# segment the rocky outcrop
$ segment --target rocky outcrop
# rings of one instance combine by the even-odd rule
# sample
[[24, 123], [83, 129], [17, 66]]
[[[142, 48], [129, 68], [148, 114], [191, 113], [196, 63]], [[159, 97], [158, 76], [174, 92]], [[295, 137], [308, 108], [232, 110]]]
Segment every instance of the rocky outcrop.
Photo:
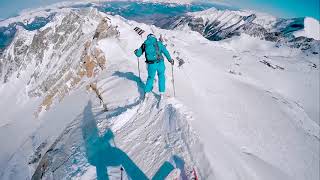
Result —
[[53, 104], [62, 100], [71, 91], [83, 83], [82, 78], [93, 78], [99, 73], [105, 69], [107, 61], [103, 52], [96, 45], [99, 40], [112, 37], [118, 37], [120, 34], [116, 27], [111, 24], [110, 19], [93, 8], [65, 11], [57, 14], [53, 17], [52, 21], [42, 28], [35, 31], [29, 31], [23, 28], [18, 29], [15, 37], [12, 42], [3, 53], [0, 57], [0, 73], [1, 81], [5, 83], [15, 78], [22, 78], [26, 80], [27, 92], [30, 97], [39, 97], [43, 98], [38, 110], [34, 113], [37, 117], [41, 111], [50, 109]]
[[[120, 34], [116, 26], [112, 26], [108, 18], [107, 17], [103, 18], [101, 16], [101, 19], [95, 30], [92, 34], [94, 35], [87, 38], [88, 40], [83, 44], [81, 49], [82, 51], [81, 55], [77, 61], [81, 60], [80, 61], [80, 66], [76, 66], [70, 69], [67, 69], [68, 74], [60, 79], [60, 83], [56, 83], [49, 91], [46, 95], [42, 103], [39, 108], [38, 113], [40, 113], [44, 107], [47, 111], [57, 96], [60, 102], [64, 97], [69, 92], [79, 84], [84, 77], [90, 78], [94, 78], [98, 74], [106, 68], [106, 64], [107, 60], [104, 55], [103, 51], [96, 46], [97, 41], [106, 38], [114, 37], [118, 37]], [[92, 83], [88, 86], [88, 90], [92, 90], [98, 97], [107, 111], [107, 108], [101, 96], [97, 87], [96, 83]], [[69, 29], [68, 27], [64, 29]]]
[[104, 54], [101, 49], [100, 49], [95, 46], [93, 46], [91, 41], [87, 41], [85, 45], [85, 48], [81, 57], [81, 61], [83, 70], [84, 70], [87, 77], [93, 77], [95, 74], [99, 69], [101, 70], [105, 69], [106, 58], [105, 58]]
[[109, 18], [106, 17], [102, 19], [102, 20], [98, 25], [94, 36], [95, 37], [93, 38], [98, 40], [110, 37], [116, 37], [120, 36], [120, 32], [117, 30], [117, 26], [113, 26], [108, 24]]

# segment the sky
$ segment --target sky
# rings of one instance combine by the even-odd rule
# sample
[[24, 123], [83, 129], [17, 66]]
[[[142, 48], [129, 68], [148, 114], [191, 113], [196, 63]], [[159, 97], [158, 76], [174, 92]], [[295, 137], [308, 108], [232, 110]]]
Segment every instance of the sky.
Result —
[[224, 2], [238, 7], [246, 9], [250, 9], [261, 12], [265, 12], [279, 17], [312, 17], [319, 20], [320, 18], [320, 0], [216, 0], [219, 1]]
[[[224, 3], [241, 8], [254, 10], [259, 12], [263, 12], [280, 17], [303, 17], [307, 16], [315, 18], [320, 20], [320, 0], [211, 0], [212, 1]], [[57, 2], [64, 1], [66, 0], [0, 0], [0, 19], [4, 19], [18, 14], [22, 10], [28, 8], [33, 8], [51, 4]], [[209, 2], [210, 0], [204, 0]]]
[[41, 7], [42, 6], [49, 5], [56, 2], [62, 1], [64, 0], [0, 0], [0, 19], [4, 19], [18, 14], [21, 10], [31, 8]]

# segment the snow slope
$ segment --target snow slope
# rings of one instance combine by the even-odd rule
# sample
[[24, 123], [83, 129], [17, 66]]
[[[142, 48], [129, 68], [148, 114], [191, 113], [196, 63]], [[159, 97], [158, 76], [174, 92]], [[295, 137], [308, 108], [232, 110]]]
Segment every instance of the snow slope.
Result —
[[320, 25], [319, 21], [313, 18], [307, 17], [304, 20], [304, 29], [295, 33], [295, 36], [303, 36], [311, 38], [318, 40], [320, 40]]
[[[113, 160], [105, 154], [114, 152], [130, 162], [126, 174], [131, 177], [153, 177], [162, 164], [173, 162], [176, 156], [190, 166], [194, 165], [202, 179], [242, 179], [246, 180], [265, 179], [306, 179], [315, 180], [319, 179], [319, 96], [319, 55], [307, 55], [298, 50], [285, 47], [275, 48], [275, 43], [262, 40], [245, 35], [217, 42], [209, 41], [194, 31], [164, 30], [155, 27], [126, 20], [120, 17], [101, 14], [109, 17], [112, 25], [117, 26], [120, 33], [119, 37], [109, 37], [99, 40], [95, 45], [103, 51], [107, 60], [106, 69], [91, 78], [85, 78], [61, 101], [53, 104], [50, 109], [43, 111], [37, 119], [32, 114], [43, 97], [29, 97], [25, 87], [33, 70], [31, 66], [18, 78], [1, 85], [0, 90], [1, 97], [6, 97], [1, 103], [1, 111], [6, 118], [1, 120], [1, 141], [7, 145], [1, 149], [1, 179], [28, 179], [42, 174], [47, 179], [94, 179], [99, 175], [99, 167], [111, 166], [108, 170], [108, 174], [115, 179], [119, 178], [119, 163], [112, 164]], [[143, 84], [138, 80], [136, 58], [132, 52], [141, 45], [146, 35], [151, 32], [157, 35], [162, 35], [169, 50], [177, 61], [174, 70], [177, 97], [168, 98], [162, 107], [157, 105], [158, 97], [155, 93], [145, 102], [141, 102]], [[96, 82], [102, 97], [110, 111], [105, 113], [94, 93], [85, 88], [92, 82]], [[166, 70], [168, 94], [172, 96], [171, 75], [171, 66], [167, 63]], [[137, 25], [147, 32], [140, 38], [133, 30]], [[144, 63], [140, 63], [142, 71], [142, 79], [144, 83], [147, 75]], [[88, 35], [94, 35], [94, 30], [98, 23], [93, 23], [92, 28], [86, 29]], [[144, 173], [129, 173], [132, 167], [140, 170]], [[55, 21], [46, 26], [55, 26], [62, 21]], [[105, 159], [102, 163], [96, 162], [97, 158]], [[4, 135], [11, 135], [10, 143]], [[121, 158], [114, 161], [121, 163]], [[36, 158], [40, 151], [41, 157]]]

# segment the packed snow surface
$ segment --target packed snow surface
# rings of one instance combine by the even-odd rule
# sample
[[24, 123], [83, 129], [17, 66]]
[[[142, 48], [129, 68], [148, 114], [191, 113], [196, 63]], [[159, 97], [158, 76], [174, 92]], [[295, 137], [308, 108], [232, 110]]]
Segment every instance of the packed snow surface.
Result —
[[[1, 102], [0, 141], [3, 145], [0, 151], [0, 179], [28, 179], [42, 173], [40, 164], [49, 170], [44, 172], [45, 179], [94, 179], [108, 175], [110, 179], [119, 179], [119, 165], [125, 166], [125, 178], [131, 177], [149, 178], [161, 175], [169, 169], [163, 168], [169, 162], [181, 168], [182, 172], [191, 167], [196, 169], [201, 179], [236, 180], [304, 179], [319, 180], [319, 147], [319, 55], [307, 56], [299, 50], [284, 47], [276, 48], [274, 43], [243, 35], [219, 42], [209, 41], [196, 32], [172, 30], [164, 30], [148, 25], [101, 13], [109, 18], [112, 25], [117, 27], [120, 33], [120, 37], [109, 37], [99, 40], [95, 45], [103, 51], [107, 60], [106, 69], [93, 78], [86, 78], [62, 100], [58, 101], [48, 110], [43, 110], [38, 118], [33, 115], [43, 97], [28, 97], [26, 84], [32, 77], [34, 63], [21, 73], [20, 78], [16, 78], [16, 74], [6, 83], [0, 85]], [[172, 73], [170, 63], [166, 62], [167, 96], [160, 104], [156, 83], [152, 94], [147, 100], [142, 101], [144, 83], [147, 76], [144, 59], [140, 57], [141, 83], [138, 74], [137, 59], [132, 52], [140, 46], [148, 33], [163, 37], [164, 41], [176, 62]], [[85, 87], [94, 81], [110, 111], [105, 112], [95, 95]], [[80, 27], [91, 40], [97, 21], [89, 19], [97, 16], [88, 16], [88, 21], [93, 24]], [[58, 25], [65, 14], [63, 14], [42, 29]], [[146, 31], [141, 38], [133, 29], [137, 26]], [[173, 98], [172, 74], [173, 72], [177, 96]], [[31, 40], [36, 32], [28, 32], [21, 29]], [[41, 73], [47, 72], [46, 66], [42, 65]], [[189, 173], [183, 172], [181, 179]], [[56, 60], [60, 65], [66, 62]], [[72, 61], [78, 62], [77, 55]], [[118, 159], [112, 159], [111, 153]], [[185, 167], [180, 167], [182, 161]], [[41, 157], [37, 160], [39, 152]]]

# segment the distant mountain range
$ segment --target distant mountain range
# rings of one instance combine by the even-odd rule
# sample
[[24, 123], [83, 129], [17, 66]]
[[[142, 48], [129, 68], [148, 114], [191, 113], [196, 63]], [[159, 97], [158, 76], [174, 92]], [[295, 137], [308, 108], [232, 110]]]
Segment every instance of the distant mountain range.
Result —
[[307, 51], [314, 54], [319, 54], [319, 47], [320, 41], [316, 40], [311, 37], [301, 36], [296, 36], [295, 33], [305, 29], [305, 18], [294, 18], [290, 19], [278, 18], [263, 14], [245, 11], [220, 10], [213, 8], [208, 10], [199, 12], [189, 13], [185, 15], [168, 18], [164, 18], [156, 22], [156, 25], [162, 28], [171, 29], [184, 29], [186, 28], [198, 32], [208, 39], [213, 41], [217, 41], [241, 35], [243, 33], [262, 39], [269, 41], [276, 42], [278, 46], [286, 45], [294, 48], [298, 48], [303, 51]]
[[[136, 1], [132, 2], [122, 1], [112, 1], [99, 4], [93, 3], [88, 3], [64, 5], [61, 7], [76, 9], [91, 7], [97, 8], [99, 11], [122, 16], [128, 19], [149, 24], [153, 24], [159, 27], [167, 29], [182, 29], [188, 27], [188, 29], [199, 32], [206, 38], [210, 40], [217, 41], [239, 35], [243, 33], [262, 39], [269, 41], [276, 42], [278, 46], [286, 45], [294, 48], [298, 48], [309, 53], [319, 54], [319, 41], [315, 40], [314, 37], [300, 36], [295, 35], [296, 32], [303, 31], [305, 27], [304, 22], [305, 18], [290, 18], [292, 19], [278, 18], [265, 14], [254, 12], [237, 10], [230, 7], [217, 4], [207, 3], [193, 3], [190, 1], [177, 4], [167, 3], [157, 3], [158, 1], [147, 2]], [[16, 32], [17, 26], [20, 26], [30, 31], [38, 29], [46, 25], [56, 13], [52, 12], [48, 7], [44, 16], [39, 15], [30, 19], [20, 19], [23, 17], [13, 18], [17, 21], [11, 19], [0, 21], [0, 53], [10, 44]]]

